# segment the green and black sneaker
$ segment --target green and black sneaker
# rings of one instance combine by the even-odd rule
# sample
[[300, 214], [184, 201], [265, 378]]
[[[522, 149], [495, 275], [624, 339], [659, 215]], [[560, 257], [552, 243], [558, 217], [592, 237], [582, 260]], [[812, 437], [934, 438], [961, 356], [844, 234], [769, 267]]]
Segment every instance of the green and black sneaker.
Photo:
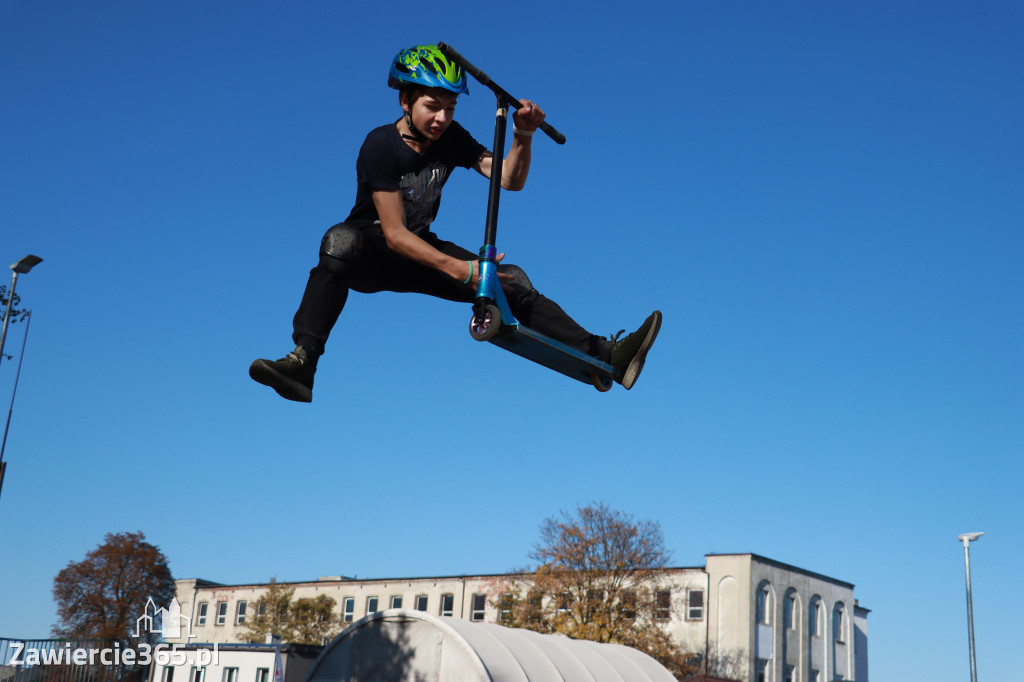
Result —
[[627, 390], [631, 389], [637, 380], [643, 368], [646, 357], [659, 332], [662, 320], [662, 312], [654, 311], [637, 330], [620, 341], [619, 336], [626, 330], [622, 330], [612, 337], [612, 346], [610, 364], [616, 369], [616, 380]]
[[316, 369], [315, 361], [311, 361], [305, 348], [298, 346], [284, 358], [274, 361], [259, 358], [250, 365], [249, 373], [252, 379], [261, 384], [271, 387], [281, 396], [289, 400], [308, 403], [312, 402], [312, 391]]

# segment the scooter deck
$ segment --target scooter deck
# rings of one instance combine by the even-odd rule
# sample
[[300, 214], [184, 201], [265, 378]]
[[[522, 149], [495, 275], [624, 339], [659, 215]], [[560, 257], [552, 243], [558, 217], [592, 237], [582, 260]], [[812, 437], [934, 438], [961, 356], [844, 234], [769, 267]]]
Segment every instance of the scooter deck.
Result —
[[596, 386], [600, 391], [608, 390], [614, 381], [615, 371], [611, 365], [579, 351], [536, 331], [517, 323], [512, 325], [503, 325], [500, 332], [489, 341], [494, 344], [524, 358], [584, 383]]

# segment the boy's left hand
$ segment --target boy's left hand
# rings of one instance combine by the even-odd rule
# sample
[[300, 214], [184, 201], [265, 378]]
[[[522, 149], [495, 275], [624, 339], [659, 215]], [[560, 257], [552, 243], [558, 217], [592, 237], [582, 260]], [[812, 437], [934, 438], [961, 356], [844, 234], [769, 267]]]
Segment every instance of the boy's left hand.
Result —
[[520, 99], [521, 107], [514, 112], [513, 119], [516, 127], [526, 133], [537, 129], [544, 120], [546, 116], [545, 112], [537, 105], [532, 101], [524, 99]]

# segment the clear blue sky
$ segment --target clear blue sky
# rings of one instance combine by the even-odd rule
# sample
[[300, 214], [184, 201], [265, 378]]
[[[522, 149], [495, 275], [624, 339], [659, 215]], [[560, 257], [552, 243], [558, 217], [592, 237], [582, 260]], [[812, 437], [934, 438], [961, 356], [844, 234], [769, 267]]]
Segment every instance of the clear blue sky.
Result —
[[[522, 567], [543, 518], [593, 500], [661, 523], [676, 565], [700, 565], [708, 552], [753, 552], [854, 583], [860, 603], [870, 609], [871, 679], [950, 682], [968, 677], [963, 558], [957, 533], [987, 531], [972, 551], [979, 676], [998, 680], [1019, 677], [1023, 566], [1024, 326], [1024, 3], [1014, 1], [636, 2], [624, 4], [342, 3], [0, 0], [0, 264], [38, 253], [45, 261], [18, 282], [18, 292], [34, 314], [7, 448], [8, 474], [0, 504], [0, 636], [45, 637], [56, 618], [50, 590], [55, 573], [115, 532], [141, 530], [168, 555], [174, 575], [224, 582], [496, 572]], [[498, 245], [546, 292], [595, 333], [632, 329], [656, 306], [665, 312], [663, 332], [634, 391], [603, 394], [468, 337], [469, 308], [414, 295], [353, 295], [320, 366], [313, 405], [290, 404], [248, 379], [250, 360], [290, 351], [290, 321], [324, 229], [345, 217], [354, 198], [354, 160], [366, 131], [398, 116], [397, 98], [385, 85], [389, 60], [400, 47], [448, 41], [517, 96], [536, 99], [569, 140], [563, 147], [538, 137], [528, 188], [503, 198]], [[464, 171], [449, 182], [436, 231], [474, 250], [482, 240], [486, 182]], [[458, 117], [482, 142], [491, 141], [494, 101], [478, 84], [459, 105]], [[0, 403], [6, 413], [16, 362], [0, 363]], [[17, 355], [25, 325], [10, 331], [7, 350]]]

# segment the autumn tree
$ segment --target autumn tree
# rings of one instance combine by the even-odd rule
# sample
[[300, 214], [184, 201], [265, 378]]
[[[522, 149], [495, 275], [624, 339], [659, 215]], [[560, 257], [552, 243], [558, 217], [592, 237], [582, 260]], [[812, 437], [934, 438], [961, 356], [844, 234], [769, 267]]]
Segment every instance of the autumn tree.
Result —
[[251, 642], [264, 642], [268, 636], [275, 636], [286, 642], [302, 644], [322, 644], [325, 639], [332, 637], [340, 631], [340, 620], [334, 612], [336, 604], [334, 599], [326, 595], [309, 598], [293, 599], [294, 588], [284, 587], [272, 578], [266, 592], [256, 601], [253, 615], [246, 621], [243, 636]]
[[545, 633], [560, 633], [573, 638], [622, 644], [646, 652], [664, 665], [680, 679], [696, 671], [689, 656], [678, 647], [660, 622], [666, 615], [664, 599], [670, 593], [663, 570], [670, 558], [659, 523], [636, 519], [601, 502], [576, 509], [575, 515], [565, 512], [542, 522], [540, 536], [530, 556], [536, 565], [498, 583], [494, 588], [498, 596], [493, 603], [504, 625], [526, 628]]
[[[0, 318], [6, 313], [10, 324], [25, 320], [31, 311], [19, 308], [20, 302], [20, 297], [16, 292], [13, 297], [13, 300], [9, 301], [8, 292], [8, 287], [5, 285], [0, 285]], [[12, 359], [11, 355], [5, 353], [1, 359]], [[8, 302], [11, 306], [9, 313], [7, 309]]]
[[[15, 292], [12, 302], [10, 300], [11, 308], [9, 315], [9, 322], [16, 322], [22, 320], [28, 315], [29, 311], [17, 308], [20, 304], [20, 296]], [[8, 286], [0, 284], [0, 308], [6, 311], [6, 307], [8, 304]]]
[[119, 640], [126, 643], [132, 641], [138, 618], [146, 614], [148, 599], [163, 607], [170, 603], [175, 594], [175, 585], [165, 557], [157, 547], [147, 542], [142, 532], [107, 534], [104, 543], [88, 553], [82, 561], [70, 563], [55, 576], [53, 590], [59, 622], [52, 630], [56, 637], [72, 639], [106, 639]]

